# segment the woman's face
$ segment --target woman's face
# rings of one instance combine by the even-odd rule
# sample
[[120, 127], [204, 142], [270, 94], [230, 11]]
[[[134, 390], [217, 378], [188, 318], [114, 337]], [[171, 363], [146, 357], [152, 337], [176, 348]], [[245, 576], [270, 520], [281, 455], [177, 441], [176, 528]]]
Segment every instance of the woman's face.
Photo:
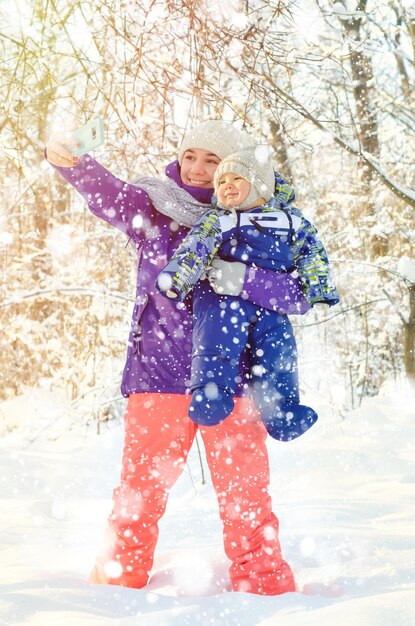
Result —
[[180, 172], [181, 179], [184, 184], [195, 187], [204, 188], [213, 188], [213, 180], [216, 169], [220, 161], [219, 157], [212, 153], [203, 149], [195, 148], [186, 151], [183, 156]]

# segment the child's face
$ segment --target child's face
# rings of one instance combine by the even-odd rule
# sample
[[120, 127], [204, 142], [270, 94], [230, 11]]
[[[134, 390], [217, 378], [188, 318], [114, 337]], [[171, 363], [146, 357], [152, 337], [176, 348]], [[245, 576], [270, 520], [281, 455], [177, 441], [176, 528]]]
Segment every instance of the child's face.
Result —
[[203, 149], [198, 148], [194, 148], [186, 151], [183, 156], [180, 172], [181, 179], [184, 184], [195, 187], [204, 188], [213, 188], [213, 180], [215, 172], [220, 160], [216, 155]]
[[238, 206], [245, 201], [249, 193], [251, 185], [245, 178], [233, 173], [226, 173], [220, 178], [217, 191], [217, 198], [220, 205], [229, 208]]

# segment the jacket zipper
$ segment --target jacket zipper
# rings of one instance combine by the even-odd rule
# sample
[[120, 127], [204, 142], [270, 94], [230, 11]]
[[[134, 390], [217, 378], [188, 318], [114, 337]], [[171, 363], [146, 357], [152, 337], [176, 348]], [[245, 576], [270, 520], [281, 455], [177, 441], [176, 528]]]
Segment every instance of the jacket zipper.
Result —
[[141, 325], [141, 320], [145, 309], [149, 301], [149, 297], [146, 293], [144, 299], [140, 313], [136, 320], [133, 332], [133, 352], [140, 355], [140, 345], [142, 332]]

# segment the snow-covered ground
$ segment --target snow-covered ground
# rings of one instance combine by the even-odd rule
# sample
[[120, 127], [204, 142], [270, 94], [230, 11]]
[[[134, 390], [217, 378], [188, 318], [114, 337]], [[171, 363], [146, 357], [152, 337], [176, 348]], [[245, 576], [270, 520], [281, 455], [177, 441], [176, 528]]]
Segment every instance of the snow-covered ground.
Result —
[[[173, 490], [162, 524], [153, 577], [148, 588], [141, 590], [87, 584], [86, 578], [102, 536], [120, 466], [122, 431], [119, 425], [98, 436], [77, 428], [68, 429], [64, 413], [56, 411], [60, 399], [40, 392], [0, 405], [0, 421], [17, 427], [0, 439], [1, 460], [0, 515], [1, 547], [1, 576], [0, 624], [26, 626], [329, 626], [408, 626], [415, 623], [415, 469], [414, 464], [415, 394], [406, 381], [388, 388], [342, 420], [319, 402], [320, 422], [302, 438], [289, 444], [269, 441], [274, 508], [281, 521], [281, 540], [285, 556], [295, 570], [299, 592], [271, 598], [226, 591], [228, 565], [222, 551], [221, 531], [215, 498], [208, 480], [204, 486], [195, 446], [187, 470]], [[28, 426], [38, 415], [38, 426]]]

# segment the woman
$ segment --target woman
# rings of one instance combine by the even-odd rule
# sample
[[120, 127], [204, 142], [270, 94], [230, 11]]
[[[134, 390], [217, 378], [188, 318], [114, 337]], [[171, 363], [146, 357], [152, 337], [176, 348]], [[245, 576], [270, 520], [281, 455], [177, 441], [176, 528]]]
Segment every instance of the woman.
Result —
[[[166, 167], [167, 180], [142, 176], [133, 185], [119, 180], [88, 155], [78, 159], [65, 148], [62, 140], [55, 136], [47, 143], [46, 156], [65, 179], [84, 196], [92, 213], [121, 230], [137, 248], [137, 291], [121, 388], [128, 401], [125, 418], [125, 441], [120, 485], [115, 489], [105, 544], [90, 578], [92, 582], [141, 588], [148, 583], [158, 536], [158, 522], [165, 510], [169, 491], [181, 474], [198, 428], [188, 417], [191, 351], [192, 345], [192, 319], [190, 299], [180, 305], [166, 299], [158, 291], [155, 284], [156, 278], [191, 227], [210, 205], [213, 192], [213, 177], [219, 162], [229, 154], [254, 143], [250, 137], [224, 121], [207, 121], [186, 133], [177, 160]], [[221, 425], [199, 429], [205, 446], [207, 461], [218, 500], [226, 554], [231, 561], [230, 578], [233, 590], [268, 595], [274, 595], [296, 590], [292, 571], [282, 557], [278, 536], [278, 520], [272, 510], [269, 488], [269, 470], [265, 430], [250, 400], [238, 386], [233, 414]], [[291, 275], [261, 269], [247, 273], [243, 264], [226, 264], [226, 273], [250, 301], [273, 310], [305, 312], [308, 308], [299, 284]], [[241, 363], [241, 382], [247, 375]], [[223, 291], [223, 284], [216, 283], [215, 288]], [[279, 191], [288, 192], [284, 184]]]

